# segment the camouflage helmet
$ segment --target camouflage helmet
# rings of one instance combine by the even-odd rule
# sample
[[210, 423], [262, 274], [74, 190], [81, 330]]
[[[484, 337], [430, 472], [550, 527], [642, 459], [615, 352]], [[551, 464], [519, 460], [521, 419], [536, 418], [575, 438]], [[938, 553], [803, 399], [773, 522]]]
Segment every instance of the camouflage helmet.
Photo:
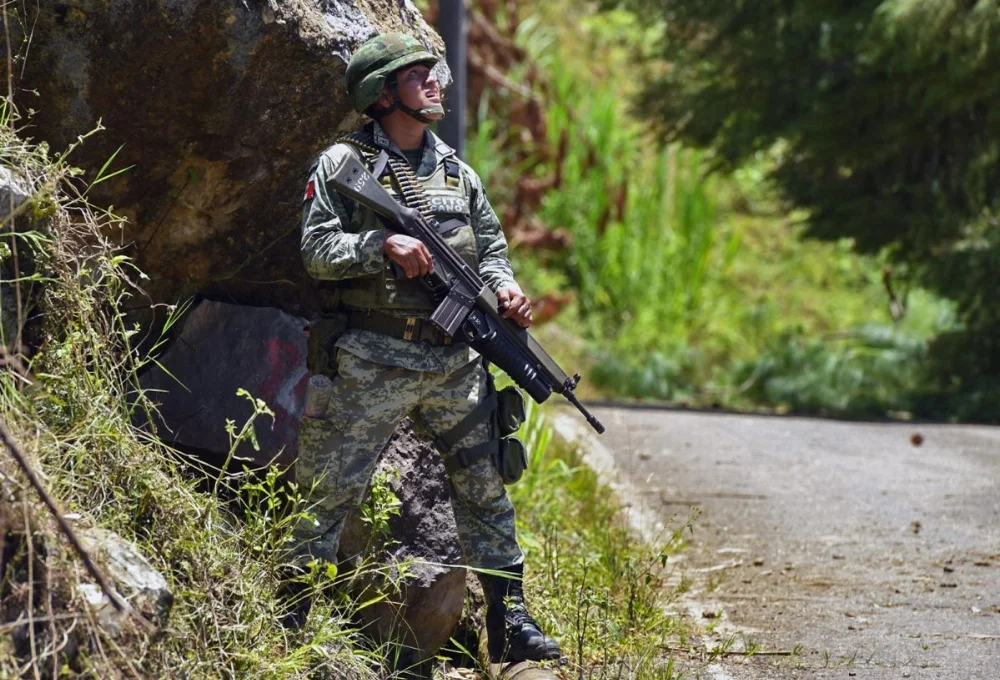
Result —
[[365, 112], [377, 101], [389, 77], [399, 69], [416, 64], [425, 64], [432, 67], [439, 61], [438, 57], [429, 52], [423, 44], [413, 37], [402, 33], [383, 33], [363, 43], [353, 54], [347, 66], [345, 77], [348, 95], [356, 111]]

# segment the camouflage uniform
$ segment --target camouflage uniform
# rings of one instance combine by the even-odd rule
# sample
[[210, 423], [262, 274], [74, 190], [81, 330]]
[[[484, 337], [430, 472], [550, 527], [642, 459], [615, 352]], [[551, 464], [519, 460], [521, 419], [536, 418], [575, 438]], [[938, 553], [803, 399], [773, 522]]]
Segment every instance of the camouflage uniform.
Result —
[[[335, 561], [344, 519], [351, 508], [360, 505], [382, 448], [401, 419], [410, 414], [420, 419], [435, 436], [445, 433], [473, 411], [487, 393], [487, 374], [477, 353], [464, 343], [438, 347], [357, 328], [348, 330], [336, 341], [334, 388], [326, 418], [303, 418], [296, 474], [301, 486], [316, 484], [316, 525], [298, 527], [298, 535], [313, 556]], [[388, 264], [383, 252], [384, 231], [371, 213], [329, 188], [325, 182], [339, 155], [359, 152], [353, 146], [337, 144], [324, 151], [310, 175], [304, 211], [301, 250], [307, 272], [321, 280], [376, 282], [372, 292], [360, 285], [355, 298], [348, 287], [341, 300], [375, 300], [380, 313], [427, 318], [431, 307], [411, 308], [412, 299], [395, 292], [395, 284], [385, 277], [385, 291], [380, 286]], [[514, 512], [498, 472], [486, 457], [451, 474], [452, 502], [462, 548], [469, 566], [494, 569], [521, 564], [523, 556], [515, 536]], [[447, 159], [457, 165], [468, 206], [458, 206], [470, 223], [481, 277], [494, 292], [502, 288], [520, 290], [514, 280], [501, 225], [486, 197], [481, 180], [471, 168], [455, 158], [454, 151], [428, 130], [416, 176], [426, 185]], [[389, 153], [404, 156], [376, 122], [369, 129], [375, 146]], [[482, 423], [457, 444], [456, 449], [471, 447], [491, 439], [488, 423]], [[400, 289], [415, 282], [399, 282]]]

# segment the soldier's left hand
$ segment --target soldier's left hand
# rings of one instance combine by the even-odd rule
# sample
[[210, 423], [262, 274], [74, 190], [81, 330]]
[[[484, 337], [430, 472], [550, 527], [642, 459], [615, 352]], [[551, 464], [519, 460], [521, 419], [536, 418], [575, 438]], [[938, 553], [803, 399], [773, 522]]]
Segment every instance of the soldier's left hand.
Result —
[[504, 310], [503, 317], [512, 319], [521, 326], [525, 328], [529, 327], [532, 322], [532, 315], [531, 300], [521, 292], [511, 288], [507, 288], [497, 291], [497, 297], [499, 302]]

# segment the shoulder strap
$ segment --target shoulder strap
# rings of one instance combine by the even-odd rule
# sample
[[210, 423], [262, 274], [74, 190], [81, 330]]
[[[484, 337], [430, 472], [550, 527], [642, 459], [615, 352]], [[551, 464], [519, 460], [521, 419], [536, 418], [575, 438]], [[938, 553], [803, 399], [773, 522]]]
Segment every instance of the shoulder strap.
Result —
[[380, 179], [385, 173], [389, 157], [388, 152], [383, 149], [374, 163], [372, 169], [372, 174], [376, 179]]
[[373, 136], [368, 129], [347, 133], [338, 138], [338, 142], [351, 145], [358, 149], [366, 158], [373, 176], [380, 180], [385, 173], [390, 154], [375, 145]]

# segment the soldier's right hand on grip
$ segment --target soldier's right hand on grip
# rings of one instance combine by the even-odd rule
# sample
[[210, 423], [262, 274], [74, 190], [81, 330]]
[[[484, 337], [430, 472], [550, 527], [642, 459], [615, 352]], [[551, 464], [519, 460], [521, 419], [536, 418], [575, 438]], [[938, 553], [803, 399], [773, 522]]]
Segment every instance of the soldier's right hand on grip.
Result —
[[388, 258], [400, 266], [408, 279], [428, 275], [434, 272], [434, 263], [430, 252], [421, 240], [405, 235], [389, 232], [383, 243], [383, 251]]

